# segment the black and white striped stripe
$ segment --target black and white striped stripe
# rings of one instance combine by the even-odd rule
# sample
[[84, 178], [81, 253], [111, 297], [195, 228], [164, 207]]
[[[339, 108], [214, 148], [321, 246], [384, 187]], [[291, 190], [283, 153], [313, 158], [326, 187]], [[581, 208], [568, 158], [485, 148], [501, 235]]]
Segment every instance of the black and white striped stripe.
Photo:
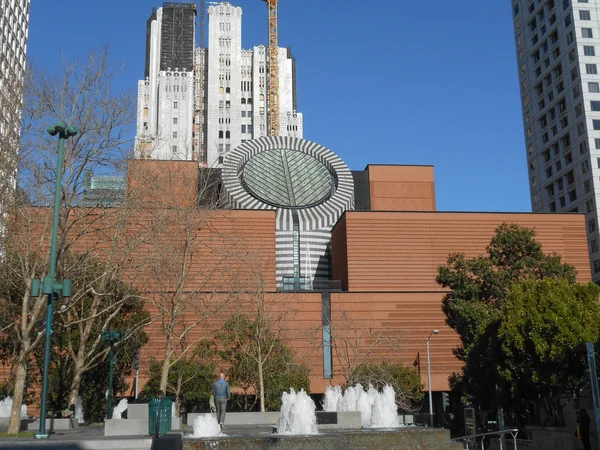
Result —
[[[316, 143], [292, 137], [265, 137], [245, 142], [226, 155], [223, 165], [222, 175], [223, 183], [231, 207], [237, 209], [263, 209], [276, 210], [276, 240], [277, 280], [280, 285], [283, 277], [293, 277], [293, 226], [292, 215], [294, 211], [298, 214], [300, 230], [301, 277], [309, 276], [314, 280], [325, 280], [329, 278], [329, 249], [332, 227], [346, 210], [354, 210], [354, 184], [351, 172], [341, 158], [330, 150]], [[243, 187], [241, 174], [247, 161], [259, 153], [276, 149], [286, 149], [300, 151], [310, 155], [322, 163], [330, 172], [335, 180], [335, 191], [327, 201], [315, 206], [296, 209], [277, 208], [254, 197]], [[309, 266], [311, 274], [305, 273]], [[310, 264], [306, 264], [310, 253]]]

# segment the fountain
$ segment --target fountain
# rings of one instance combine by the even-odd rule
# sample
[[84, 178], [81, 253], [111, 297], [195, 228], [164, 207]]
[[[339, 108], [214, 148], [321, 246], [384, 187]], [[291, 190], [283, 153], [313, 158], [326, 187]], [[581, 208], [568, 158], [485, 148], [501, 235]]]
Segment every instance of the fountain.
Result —
[[318, 434], [318, 430], [316, 422], [316, 407], [313, 401], [302, 388], [297, 394], [294, 389], [290, 389], [290, 393], [284, 392], [282, 396], [282, 404], [280, 416], [277, 426], [277, 434], [292, 434], [297, 435]]
[[118, 404], [113, 410], [113, 414], [112, 418], [115, 419], [120, 419], [122, 418], [122, 414], [127, 408], [128, 403], [127, 399], [122, 399]]
[[[13, 400], [12, 397], [7, 397], [0, 401], [0, 418], [8, 418], [10, 417], [13, 404]], [[28, 417], [27, 405], [22, 405], [21, 408], [20, 418], [24, 418]]]
[[80, 424], [84, 422], [83, 410], [82, 403], [82, 399], [79, 395], [76, 400], [74, 417], [76, 418], [79, 424]]
[[340, 386], [328, 387], [325, 393], [323, 405], [324, 411], [328, 412], [347, 411], [359, 411], [361, 414], [361, 423], [363, 427], [378, 428], [392, 428], [399, 427], [400, 423], [395, 400], [395, 394], [394, 390], [390, 385], [386, 385], [381, 393], [371, 386], [365, 391], [361, 385], [357, 384], [348, 388], [342, 393]]
[[221, 433], [221, 428], [216, 418], [213, 414], [207, 414], [196, 417], [193, 424], [193, 432], [191, 435], [187, 435], [186, 437], [195, 438], [201, 438], [223, 436], [227, 436]]
[[383, 390], [383, 392], [376, 397], [372, 407], [371, 420], [371, 427], [376, 428], [396, 428], [400, 426], [399, 417], [397, 413], [397, 407], [395, 399], [395, 394], [394, 390], [390, 385], [386, 385]]

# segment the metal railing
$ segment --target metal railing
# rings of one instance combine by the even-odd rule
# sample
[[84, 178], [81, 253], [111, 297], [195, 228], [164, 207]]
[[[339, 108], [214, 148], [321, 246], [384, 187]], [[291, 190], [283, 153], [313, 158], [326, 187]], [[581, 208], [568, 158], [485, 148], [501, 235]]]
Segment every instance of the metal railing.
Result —
[[452, 441], [457, 442], [461, 441], [465, 443], [465, 450], [473, 449], [477, 449], [477, 442], [480, 437], [481, 450], [485, 450], [485, 439], [495, 436], [499, 436], [500, 450], [503, 450], [504, 443], [501, 437], [506, 434], [510, 434], [513, 439], [513, 450], [517, 450], [517, 439], [518, 429], [508, 429], [506, 430], [477, 434], [473, 435], [465, 436], [457, 438], [453, 438]]
[[569, 435], [570, 436], [555, 436], [531, 440], [525, 440], [519, 439], [517, 440], [518, 448], [529, 450], [572, 450], [573, 446], [574, 437]]

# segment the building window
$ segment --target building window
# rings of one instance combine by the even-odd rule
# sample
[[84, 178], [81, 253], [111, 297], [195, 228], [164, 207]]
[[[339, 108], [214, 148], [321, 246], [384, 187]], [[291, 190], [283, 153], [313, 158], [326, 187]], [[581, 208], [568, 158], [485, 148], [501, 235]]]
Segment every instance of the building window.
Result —
[[596, 120], [598, 119], [592, 121], [593, 123], [593, 129], [596, 130], [600, 130], [600, 120]]
[[575, 189], [569, 192], [569, 198], [570, 202], [577, 200], [577, 196], [576, 189]]
[[173, 102], [173, 109], [178, 109], [178, 102]]
[[598, 251], [598, 239], [594, 239], [590, 241], [590, 244], [591, 252], [594, 253]]
[[585, 38], [593, 38], [593, 32], [591, 28], [582, 28], [582, 37]]
[[226, 87], [225, 93], [228, 94], [232, 93], [231, 92], [231, 91], [230, 87]]
[[244, 98], [241, 99], [241, 104], [246, 104], [246, 99]]
[[590, 10], [580, 10], [579, 12], [579, 16], [580, 20], [591, 20]]
[[566, 175], [567, 177], [567, 181], [570, 186], [575, 180], [575, 176], [573, 171], [571, 171]]
[[565, 155], [565, 162], [567, 165], [572, 163], [573, 160], [572, 155], [570, 152]]
[[223, 139], [224, 135], [224, 134], [223, 130], [220, 130], [219, 133], [219, 139]]
[[550, 210], [550, 212], [556, 212], [556, 202], [552, 201], [549, 206]]
[[586, 73], [589, 74], [597, 74], [597, 68], [596, 64], [586, 64]]
[[600, 272], [600, 260], [594, 260], [593, 263], [593, 269], [594, 273], [596, 273]]
[[592, 219], [588, 221], [588, 232], [592, 233], [593, 232], [596, 230], [596, 223], [595, 219]]
[[594, 46], [584, 46], [584, 55], [587, 56], [595, 56], [595, 50]]
[[246, 133], [246, 125], [241, 125], [241, 131], [242, 133]]
[[241, 117], [246, 117], [246, 111], [241, 111]]
[[584, 188], [584, 193], [586, 194], [590, 192], [590, 181], [589, 179], [583, 182], [585, 183], [583, 184]]
[[[584, 141], [579, 144], [580, 151], [580, 155], [581, 155], [585, 154], [588, 150], [588, 145], [587, 141]], [[581, 123], [580, 125], [582, 125]]]
[[596, 82], [588, 82], [588, 88], [589, 92], [597, 93], [600, 92], [600, 83]]
[[600, 101], [592, 101], [590, 102], [591, 110], [594, 111], [600, 111]]
[[587, 201], [586, 202], [586, 211], [589, 213], [593, 211], [594, 209], [594, 199], [592, 198]]
[[559, 198], [560, 207], [563, 208], [566, 206], [566, 200], [564, 196], [563, 196]]
[[229, 130], [227, 131], [226, 131], [225, 135], [226, 139], [230, 139], [231, 138], [231, 134]]
[[174, 139], [178, 138], [177, 137], [177, 132], [173, 132], [172, 134]]
[[172, 147], [172, 151], [175, 155], [177, 153], [178, 147], [175, 145], [173, 145]]
[[178, 118], [174, 117], [173, 120], [173, 124], [177, 124], [178, 122]]
[[587, 160], [583, 162], [581, 168], [582, 166], [582, 172], [583, 174], [587, 173], [590, 169], [589, 164], [589, 160], [588, 162]]
[[546, 174], [547, 178], [550, 178], [552, 176], [553, 172], [552, 168], [551, 166], [546, 169]]

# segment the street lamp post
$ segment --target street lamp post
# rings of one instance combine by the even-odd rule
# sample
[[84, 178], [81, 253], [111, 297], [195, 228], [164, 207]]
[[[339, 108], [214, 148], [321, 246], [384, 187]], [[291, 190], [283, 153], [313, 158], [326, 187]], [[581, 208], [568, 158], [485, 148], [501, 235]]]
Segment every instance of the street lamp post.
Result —
[[426, 341], [427, 356], [428, 376], [428, 386], [429, 406], [430, 426], [433, 427], [433, 414], [432, 393], [431, 379], [430, 360], [430, 350], [429, 343], [430, 339], [434, 334], [438, 334], [440, 330], [434, 329], [430, 334]]
[[55, 296], [60, 292], [63, 297], [71, 297], [71, 280], [65, 279], [61, 282], [56, 282], [57, 248], [59, 215], [62, 192], [62, 178], [64, 155], [64, 144], [65, 140], [76, 135], [79, 129], [73, 127], [67, 127], [64, 123], [60, 122], [54, 126], [47, 128], [48, 133], [52, 136], [59, 135], [59, 140], [54, 199], [53, 221], [51, 237], [50, 266], [48, 275], [44, 277], [42, 284], [39, 279], [32, 280], [31, 289], [31, 295], [37, 298], [40, 294], [40, 284], [42, 293], [47, 296], [47, 307], [43, 374], [42, 385], [42, 391], [39, 433], [35, 435], [35, 439], [46, 439], [50, 436], [46, 430], [46, 426], [49, 365], [51, 353], [51, 345], [53, 304]]
[[101, 338], [103, 342], [108, 342], [110, 346], [109, 359], [109, 385], [107, 413], [107, 418], [112, 420], [113, 412], [113, 378], [114, 356], [114, 346], [115, 342], [123, 342], [125, 337], [125, 333], [113, 330], [106, 331], [104, 329], [101, 333]]

